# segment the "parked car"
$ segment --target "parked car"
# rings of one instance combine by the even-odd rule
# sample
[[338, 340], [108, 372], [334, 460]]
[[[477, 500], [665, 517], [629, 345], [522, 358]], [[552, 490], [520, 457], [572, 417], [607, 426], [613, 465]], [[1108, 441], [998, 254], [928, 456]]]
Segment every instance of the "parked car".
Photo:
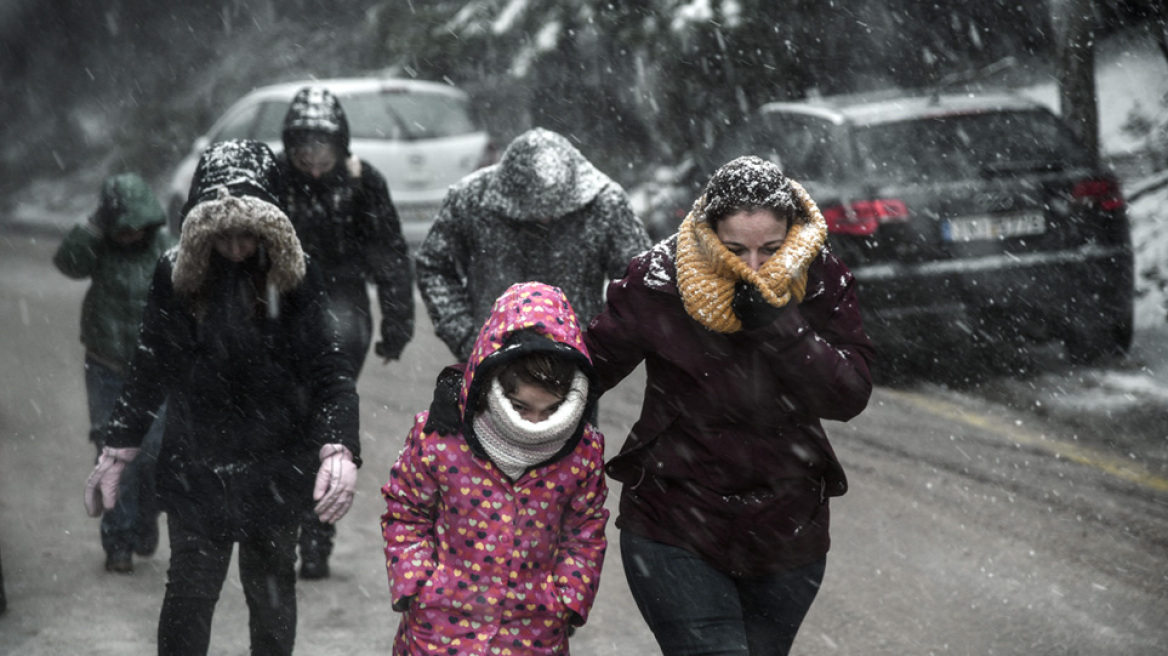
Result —
[[829, 225], [831, 247], [855, 272], [866, 326], [878, 346], [938, 345], [941, 339], [993, 345], [1019, 338], [1034, 343], [1062, 340], [1071, 359], [1085, 363], [1129, 349], [1133, 326], [1133, 255], [1124, 199], [1117, 181], [1056, 115], [1035, 102], [1008, 94], [927, 96], [843, 97], [766, 104], [707, 151], [682, 164], [676, 186], [657, 186], [645, 219], [657, 238], [673, 233], [711, 173], [722, 163], [750, 153], [775, 162], [813, 194]]
[[282, 126], [288, 106], [295, 93], [308, 84], [324, 85], [339, 98], [351, 126], [351, 150], [384, 173], [408, 243], [415, 245], [423, 240], [441, 205], [448, 187], [469, 173], [496, 160], [498, 154], [487, 132], [476, 121], [467, 94], [447, 84], [392, 78], [341, 78], [290, 82], [255, 89], [233, 104], [193, 145], [189, 154], [176, 166], [167, 193], [172, 229], [178, 229], [179, 211], [185, 201], [198, 158], [210, 143], [239, 138], [261, 140], [277, 151], [282, 149]]

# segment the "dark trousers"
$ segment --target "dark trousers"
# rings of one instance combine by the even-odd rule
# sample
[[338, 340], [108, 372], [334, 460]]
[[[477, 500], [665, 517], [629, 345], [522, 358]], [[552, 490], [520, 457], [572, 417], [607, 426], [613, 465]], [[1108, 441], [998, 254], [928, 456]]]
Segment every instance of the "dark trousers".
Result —
[[[214, 609], [227, 574], [235, 541], [212, 540], [172, 519], [169, 523], [171, 555], [167, 585], [158, 630], [158, 652], [160, 656], [179, 655], [206, 655], [209, 646]], [[255, 531], [239, 542], [239, 575], [249, 610], [251, 655], [283, 655], [292, 653], [295, 639], [297, 612], [295, 593], [295, 555], [297, 525], [266, 527]]]
[[299, 547], [302, 560], [310, 560], [327, 561], [333, 549], [333, 545], [336, 529], [334, 525], [320, 521], [311, 507], [301, 514], [301, 528], [299, 538]]
[[751, 578], [735, 578], [716, 569], [699, 556], [681, 548], [656, 542], [622, 529], [620, 539], [623, 565], [630, 590], [640, 611], [653, 633], [664, 656], [787, 656], [799, 628], [817, 593], [825, 571], [826, 559], [795, 570]]

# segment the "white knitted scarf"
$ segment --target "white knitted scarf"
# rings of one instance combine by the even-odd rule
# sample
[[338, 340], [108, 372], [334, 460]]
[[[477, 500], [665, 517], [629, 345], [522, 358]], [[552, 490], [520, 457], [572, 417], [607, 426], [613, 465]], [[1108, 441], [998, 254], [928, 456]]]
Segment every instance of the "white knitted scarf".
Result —
[[475, 433], [491, 460], [512, 480], [516, 480], [530, 467], [547, 460], [559, 451], [573, 434], [585, 410], [589, 386], [587, 377], [577, 370], [570, 389], [563, 402], [547, 420], [535, 423], [523, 419], [513, 407], [497, 378], [492, 381], [487, 396], [487, 411], [477, 413], [473, 421]]

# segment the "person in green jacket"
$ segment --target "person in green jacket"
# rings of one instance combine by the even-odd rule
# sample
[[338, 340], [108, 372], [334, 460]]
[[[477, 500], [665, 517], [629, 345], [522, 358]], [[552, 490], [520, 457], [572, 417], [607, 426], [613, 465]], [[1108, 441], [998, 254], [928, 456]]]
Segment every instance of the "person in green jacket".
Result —
[[[161, 255], [176, 242], [165, 228], [166, 214], [150, 186], [136, 173], [111, 176], [102, 185], [99, 206], [86, 223], [75, 226], [64, 238], [54, 256], [54, 265], [69, 278], [92, 280], [81, 309], [81, 340], [85, 348], [85, 376], [90, 422], [89, 439], [101, 453], [100, 435], [125, 382], [129, 364], [138, 345], [138, 332], [155, 266]], [[121, 482], [119, 501], [113, 510], [104, 514], [101, 524], [101, 542], [106, 554], [105, 569], [110, 572], [125, 573], [133, 572], [132, 553], [149, 557], [157, 548], [159, 511], [154, 488], [154, 467], [161, 438], [161, 411], [145, 440], [142, 454], [129, 467]]]

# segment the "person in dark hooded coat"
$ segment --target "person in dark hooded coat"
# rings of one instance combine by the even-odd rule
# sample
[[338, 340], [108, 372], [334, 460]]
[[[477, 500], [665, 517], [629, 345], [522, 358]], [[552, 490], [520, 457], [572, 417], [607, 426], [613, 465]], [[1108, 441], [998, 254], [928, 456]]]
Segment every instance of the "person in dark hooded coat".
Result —
[[185, 208], [180, 244], [157, 263], [128, 380], [105, 431], [102, 455], [86, 486], [86, 509], [94, 515], [116, 503], [117, 483], [127, 462], [132, 462], [155, 410], [165, 401], [167, 412], [157, 474], [161, 506], [167, 512], [171, 558], [158, 632], [159, 654], [206, 654], [212, 617], [236, 542], [240, 545], [239, 572], [249, 610], [252, 653], [291, 654], [296, 635], [295, 550], [299, 516], [312, 503], [323, 521], [337, 522], [351, 506], [359, 463], [358, 402], [351, 364], [341, 351], [334, 327], [327, 317], [328, 297], [320, 271], [302, 249], [291, 224], [279, 206], [280, 178], [273, 155], [266, 145], [251, 140], [213, 144], [200, 159]]
[[622, 483], [618, 517], [623, 561], [630, 590], [665, 655], [698, 653], [786, 655], [823, 579], [829, 545], [829, 498], [845, 493], [847, 482], [820, 420], [847, 421], [865, 409], [872, 387], [869, 368], [875, 352], [862, 326], [854, 279], [845, 264], [826, 249], [827, 225], [810, 195], [775, 166], [754, 156], [724, 164], [713, 176], [676, 234], [631, 262], [627, 276], [609, 285], [605, 310], [588, 325], [585, 338], [601, 387], [608, 391], [643, 362], [647, 377], [641, 415], [620, 451], [607, 465], [608, 474]]
[[630, 259], [652, 245], [623, 188], [597, 169], [561, 134], [538, 128], [519, 135], [508, 145], [499, 164], [477, 170], [449, 189], [441, 210], [416, 256], [418, 284], [436, 332], [459, 361], [466, 362], [480, 326], [486, 320], [495, 300], [513, 283], [537, 281], [559, 287], [571, 299], [583, 324], [602, 309], [605, 282], [622, 276]]
[[[350, 153], [350, 127], [339, 99], [322, 86], [307, 86], [296, 93], [286, 114], [283, 131], [284, 150], [276, 156], [286, 185], [281, 199], [306, 253], [319, 264], [330, 296], [329, 314], [336, 322], [344, 351], [358, 376], [372, 341], [372, 317], [367, 283], [374, 283], [381, 315], [380, 336], [374, 352], [386, 362], [399, 359], [414, 331], [414, 309], [412, 264], [385, 178], [374, 166]], [[303, 519], [300, 537], [301, 578], [312, 579], [328, 578], [335, 529], [308, 512]]]
[[[102, 430], [123, 387], [131, 359], [138, 343], [139, 330], [148, 290], [157, 261], [175, 241], [165, 227], [166, 214], [147, 182], [134, 172], [107, 177], [101, 188], [99, 206], [84, 224], [77, 225], [64, 237], [53, 258], [55, 266], [71, 279], [89, 279], [91, 283], [81, 306], [81, 340], [85, 348], [85, 381], [90, 423], [89, 438], [100, 454]], [[126, 574], [133, 571], [132, 555], [149, 556], [155, 552], [159, 538], [154, 466], [161, 438], [162, 417], [157, 418], [143, 441], [143, 452], [126, 470], [117, 506], [101, 518], [101, 542], [106, 555], [105, 570]]]

